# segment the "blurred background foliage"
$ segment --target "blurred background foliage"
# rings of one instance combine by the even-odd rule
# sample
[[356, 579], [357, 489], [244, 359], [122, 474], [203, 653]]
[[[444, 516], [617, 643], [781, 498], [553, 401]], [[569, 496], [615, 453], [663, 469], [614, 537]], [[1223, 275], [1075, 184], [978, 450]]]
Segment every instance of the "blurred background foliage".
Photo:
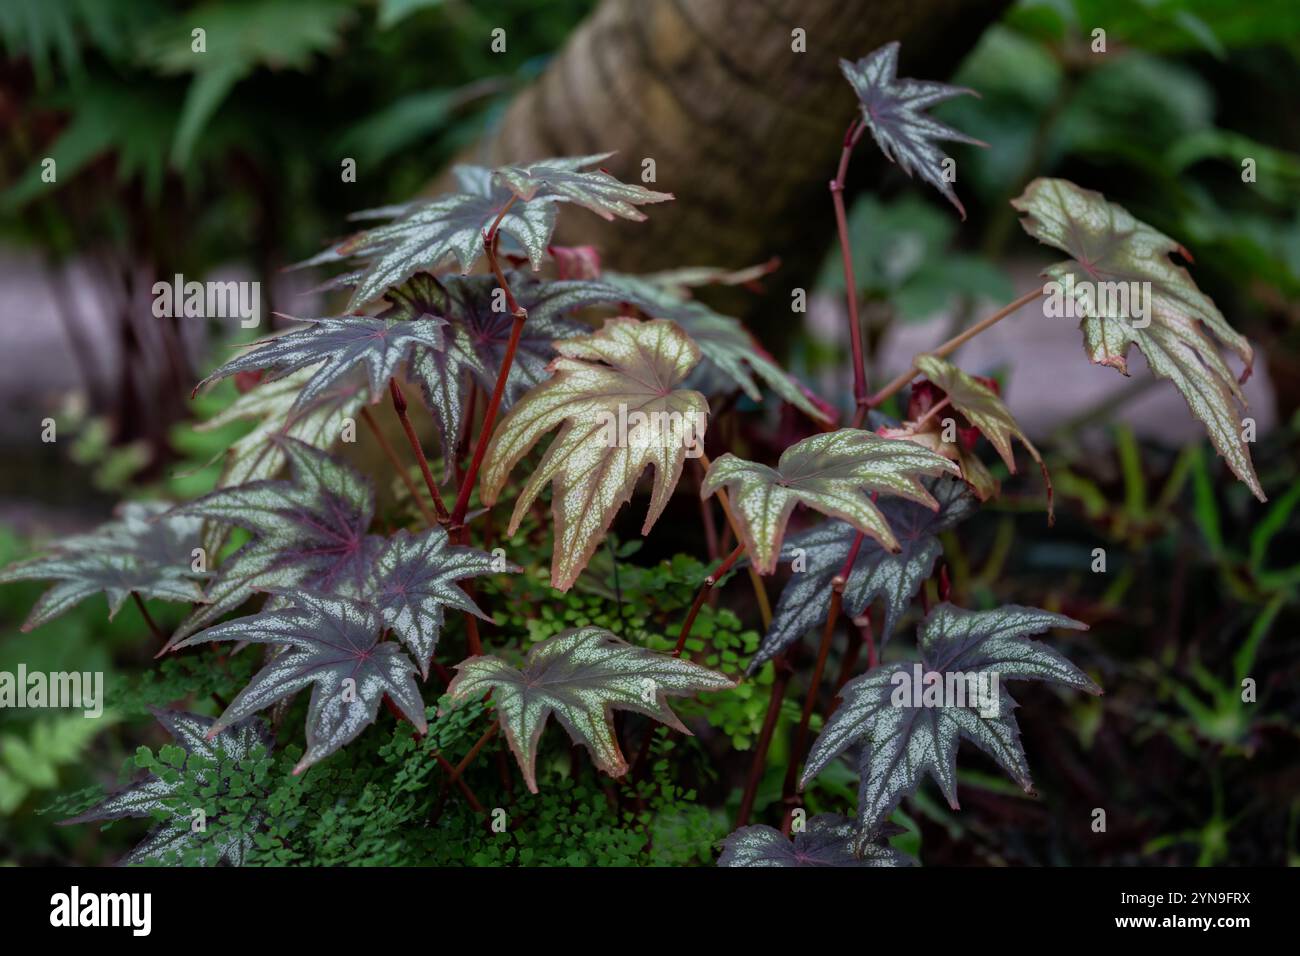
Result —
[[[1276, 424], [1253, 449], [1270, 503], [1257, 505], [1204, 444], [1173, 445], [1114, 421], [1138, 392], [1111, 381], [1107, 398], [1054, 427], [1047, 445], [1059, 496], [1057, 528], [1043, 527], [1038, 489], [1002, 472], [1006, 494], [944, 541], [954, 601], [977, 608], [1015, 601], [1064, 611], [1093, 625], [1061, 645], [1108, 689], [1098, 700], [1019, 686], [1023, 733], [1043, 801], [1027, 800], [976, 753], [963, 751], [962, 812], [953, 814], [927, 787], [900, 812], [901, 844], [928, 863], [1292, 863], [1300, 860], [1300, 660], [1296, 644], [1300, 552], [1300, 6], [1289, 0], [1022, 0], [985, 34], [953, 78], [982, 94], [945, 103], [938, 115], [990, 146], [957, 150], [967, 224], [894, 170], [860, 189], [850, 216], [859, 288], [874, 354], [894, 328], [943, 314], [954, 328], [974, 318], [977, 304], [1010, 300], [1025, 250], [1009, 202], [1033, 176], [1057, 174], [1094, 188], [1196, 251], [1196, 280], [1255, 345], [1271, 385]], [[104, 290], [99, 326], [69, 302], [58, 307], [77, 374], [68, 395], [15, 395], [13, 407], [51, 407], [76, 440], [48, 447], [9, 437], [0, 478], [0, 564], [32, 551], [40, 538], [102, 519], [118, 496], [201, 494], [216, 480], [214, 458], [253, 423], [194, 430], [238, 397], [232, 384], [186, 401], [226, 329], [192, 342], [181, 328], [157, 334], [139, 326], [156, 278], [236, 267], [263, 280], [264, 310], [297, 311], [279, 271], [343, 232], [348, 212], [407, 199], [491, 123], [595, 4], [594, 0], [496, 0], [489, 9], [461, 0], [208, 0], [8, 0], [0, 6], [0, 244], [53, 275], [75, 262]], [[228, 673], [173, 661], [157, 672], [134, 606], [107, 623], [95, 601], [29, 635], [16, 633], [39, 588], [0, 588], [0, 668], [104, 670], [115, 691], [109, 714], [93, 724], [58, 712], [0, 714], [0, 861], [101, 863], [119, 855], [139, 829], [58, 829], [43, 808], [104, 783], [141, 742], [163, 743], [141, 702], [207, 708], [236, 687]], [[442, 862], [686, 862], [710, 860], [710, 843], [726, 833], [771, 679], [770, 667], [745, 693], [682, 709], [711, 730], [687, 742], [656, 741], [644, 792], [625, 800], [557, 750], [542, 758], [557, 790], [534, 800], [542, 827], [507, 847], [478, 842], [450, 861], [435, 839], [419, 851]], [[593, 621], [652, 644], [664, 642], [701, 572], [697, 505], [680, 501], [645, 548], [611, 546], [572, 594], [557, 602], [539, 578], [484, 598], [503, 610], [497, 631], [536, 638]], [[317, 809], [330, 803], [335, 835], [290, 815], [268, 860], [334, 862], [365, 836], [373, 862], [396, 862], [391, 841], [429, 810], [392, 800], [411, 791], [411, 742], [399, 731], [318, 776]], [[731, 587], [697, 624], [695, 653], [733, 672], [755, 645], [757, 619], [744, 587]], [[813, 378], [843, 367], [844, 353], [810, 327], [790, 343], [788, 363]], [[778, 798], [801, 688], [796, 680], [759, 796], [759, 818]], [[807, 794], [811, 811], [852, 807], [854, 779], [841, 767]], [[778, 429], [748, 419], [728, 436], [758, 458], [789, 437], [789, 416]], [[512, 559], [549, 552], [544, 528], [532, 526], [510, 543]], [[833, 256], [811, 284], [830, 303], [843, 293], [842, 274]], [[190, 28], [203, 24], [210, 56], [189, 57]], [[506, 54], [491, 53], [486, 36], [498, 25], [510, 36]], [[493, 765], [472, 780], [480, 794], [496, 785]], [[1242, 183], [1241, 156], [1257, 160], [1257, 182]], [[1107, 56], [1092, 54], [1094, 27], [1106, 28]], [[341, 182], [342, 158], [357, 160], [357, 182]], [[41, 181], [42, 158], [57, 161], [57, 182]], [[1107, 552], [1106, 574], [1088, 571], [1097, 547]], [[1107, 831], [1091, 830], [1094, 807], [1107, 808]], [[112, 365], [97, 355], [102, 337], [116, 343]], [[1241, 701], [1244, 678], [1256, 681], [1257, 702]], [[165, 627], [175, 607], [150, 607]], [[469, 828], [452, 810], [441, 826]]]

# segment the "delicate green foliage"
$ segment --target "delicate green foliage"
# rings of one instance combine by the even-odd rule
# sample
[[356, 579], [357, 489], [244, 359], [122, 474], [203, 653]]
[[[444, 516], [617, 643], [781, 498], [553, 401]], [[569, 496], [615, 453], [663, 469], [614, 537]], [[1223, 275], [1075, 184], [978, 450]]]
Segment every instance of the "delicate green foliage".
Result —
[[919, 482], [919, 476], [959, 471], [953, 463], [910, 442], [896, 441], [855, 429], [843, 429], [814, 436], [786, 448], [776, 468], [741, 459], [729, 453], [713, 461], [700, 490], [705, 499], [721, 488], [727, 488], [746, 548], [760, 574], [774, 572], [785, 528], [794, 507], [800, 503], [833, 517], [841, 518], [894, 552], [901, 548], [871, 495], [877, 492], [893, 494], [937, 508], [937, 503]]
[[891, 42], [856, 62], [840, 60], [841, 69], [859, 99], [864, 120], [881, 150], [910, 176], [916, 174], [940, 191], [958, 210], [964, 220], [965, 211], [942, 167], [944, 156], [935, 142], [946, 140], [982, 146], [987, 145], [928, 116], [925, 110], [959, 95], [977, 95], [971, 90], [942, 83], [897, 78], [899, 42]]
[[1017, 705], [1001, 682], [1009, 680], [1042, 680], [1100, 694], [1100, 687], [1053, 648], [1027, 638], [1051, 628], [1087, 629], [1084, 624], [1058, 614], [1014, 605], [983, 612], [964, 611], [944, 602], [933, 609], [919, 628], [920, 663], [902, 662], [876, 668], [844, 685], [839, 694], [841, 701], [814, 744], [801, 778], [802, 787], [849, 747], [860, 746], [860, 769], [857, 848], [869, 843], [902, 798], [916, 791], [926, 773], [935, 778], [949, 804], [956, 809], [956, 755], [959, 738], [969, 739], [989, 755], [1028, 793], [1034, 792], [1013, 711]]
[[597, 766], [611, 776], [622, 776], [628, 768], [612, 725], [612, 709], [631, 710], [648, 716], [689, 735], [668, 705], [667, 696], [733, 688], [732, 680], [687, 661], [635, 647], [602, 628], [588, 627], [568, 630], [532, 648], [522, 671], [496, 656], [475, 656], [460, 664], [448, 692], [451, 704], [478, 698], [491, 690], [499, 720], [531, 792], [537, 792], [536, 761], [539, 738], [552, 712], [576, 743], [586, 746]]
[[22, 626], [25, 632], [54, 619], [88, 597], [101, 592], [108, 598], [110, 619], [117, 613], [133, 591], [142, 597], [185, 603], [204, 601], [203, 589], [198, 582], [207, 575], [192, 570], [192, 550], [199, 545], [200, 520], [170, 511], [166, 502], [134, 502], [121, 505], [118, 518], [89, 534], [66, 538], [57, 544], [48, 555], [20, 562], [0, 571], [0, 583], [30, 580], [54, 580], [59, 582], [41, 597]]
[[[289, 5], [280, 0], [251, 0], [236, 5], [208, 2], [185, 12], [183, 23], [166, 21], [147, 34], [139, 45], [144, 57], [163, 74], [194, 74], [178, 120], [172, 153], [174, 163], [185, 165], [201, 132], [233, 87], [263, 63], [278, 69], [306, 69], [315, 55], [335, 45], [354, 11], [347, 0], [303, 0]], [[205, 30], [206, 55], [195, 56], [190, 31], [197, 26]]]
[[[938, 503], [938, 511], [909, 500], [888, 498], [880, 503], [881, 512], [901, 547], [896, 554], [870, 538], [862, 543], [843, 590], [843, 610], [852, 618], [864, 613], [878, 597], [883, 600], [883, 619], [874, 630], [882, 650], [911, 601], [930, 574], [943, 548], [937, 537], [975, 512], [977, 501], [964, 482], [947, 476], [924, 482]], [[803, 562], [788, 581], [776, 605], [771, 624], [747, 671], [750, 675], [812, 629], [823, 625], [829, 608], [832, 581], [844, 566], [859, 531], [844, 521], [832, 519], [786, 539], [780, 555], [783, 562], [801, 558]]]
[[770, 826], [758, 825], [739, 828], [722, 841], [723, 850], [718, 860], [719, 867], [893, 867], [914, 865], [914, 861], [905, 854], [885, 844], [868, 843], [860, 855], [855, 852], [854, 841], [855, 829], [852, 821], [835, 814], [820, 814], [807, 819], [805, 831], [794, 833], [792, 841]]
[[[1253, 352], [1247, 340], [1230, 327], [1213, 302], [1199, 290], [1187, 271], [1168, 257], [1174, 252], [1191, 262], [1191, 256], [1180, 244], [1144, 223], [1097, 192], [1081, 188], [1063, 179], [1035, 179], [1012, 204], [1026, 216], [1020, 221], [1030, 235], [1073, 256], [1070, 260], [1048, 267], [1042, 274], [1088, 298], [1072, 304], [1080, 313], [1085, 346], [1092, 362], [1113, 367], [1127, 376], [1127, 354], [1131, 345], [1138, 346], [1155, 376], [1169, 379], [1183, 396], [1193, 414], [1204, 423], [1212, 442], [1234, 472], [1262, 502], [1266, 498], [1256, 475], [1235, 405], [1246, 405], [1239, 385], [1213, 340], [1200, 328], [1204, 326], [1245, 364], [1244, 381], [1253, 365]], [[1099, 282], [1128, 294], [1103, 296]], [[1149, 289], [1147, 308], [1138, 310], [1136, 297]]]
[[[471, 548], [450, 545], [447, 533], [439, 526], [415, 536], [401, 529], [388, 539], [375, 559], [365, 594], [383, 621], [409, 649], [419, 666], [422, 677], [426, 677], [444, 623], [444, 607], [458, 609], [492, 621], [455, 582], [463, 579], [491, 573], [495, 560], [489, 555]], [[517, 567], [503, 563], [503, 570], [519, 571]]]
[[430, 313], [403, 319], [360, 316], [296, 320], [310, 323], [304, 328], [256, 343], [254, 347], [221, 366], [201, 382], [196, 389], [238, 373], [272, 370], [266, 380], [271, 381], [306, 367], [315, 366], [315, 372], [301, 386], [291, 410], [298, 412], [314, 407], [324, 398], [336, 393], [358, 367], [365, 368], [371, 403], [385, 397], [388, 383], [417, 350], [443, 350], [445, 320]]
[[[1049, 472], [1039, 452], [1017, 423], [1005, 404], [994, 390], [944, 359], [923, 353], [914, 358], [915, 367], [931, 382], [944, 391], [952, 409], [961, 414], [973, 426], [990, 441], [1012, 474], [1016, 472], [1014, 455], [1011, 446], [1012, 437], [1018, 438], [1039, 465], [1046, 482], [1049, 523], [1053, 515], [1053, 491]], [[964, 473], [969, 467], [963, 459]]]
[[294, 586], [324, 592], [340, 589], [357, 593], [364, 581], [381, 539], [366, 534], [374, 513], [374, 492], [367, 480], [347, 464], [294, 438], [277, 439], [290, 464], [291, 480], [264, 480], [222, 489], [178, 507], [172, 514], [215, 521], [250, 531], [254, 537], [226, 559], [204, 595], [208, 603], [196, 610], [174, 633], [168, 647], [238, 607], [255, 591]]
[[307, 719], [306, 752], [293, 770], [296, 774], [344, 746], [375, 720], [381, 699], [386, 695], [420, 732], [426, 731], [423, 700], [413, 676], [417, 669], [396, 643], [380, 641], [388, 624], [374, 607], [357, 601], [298, 590], [279, 593], [293, 602], [293, 607], [244, 617], [208, 629], [177, 644], [177, 649], [213, 641], [249, 642], [289, 648], [274, 655], [269, 662], [234, 699], [208, 732], [209, 736], [311, 685], [312, 691]]
[[353, 311], [421, 271], [436, 271], [454, 262], [467, 274], [484, 253], [484, 233], [499, 219], [498, 231], [519, 241], [535, 270], [539, 268], [555, 225], [556, 205], [544, 198], [532, 203], [512, 202], [513, 194], [504, 188], [491, 186], [489, 171], [478, 167], [457, 167], [457, 177], [462, 191], [445, 197], [358, 214], [366, 218], [393, 218], [392, 222], [359, 233], [337, 247], [304, 262], [303, 266], [357, 259], [365, 261], [362, 271], [345, 279], [345, 284], [356, 284], [348, 308]]
[[[702, 804], [696, 791], [675, 782], [674, 768], [659, 756], [648, 765], [650, 778], [637, 784], [638, 810], [612, 808], [597, 776], [585, 769], [577, 779], [549, 766], [541, 792], [534, 795], [516, 786], [510, 795], [501, 788], [496, 763], [479, 757], [466, 772], [474, 790], [487, 805], [509, 808], [505, 832], [495, 832], [462, 801], [442, 800], [437, 752], [454, 763], [481, 737], [484, 703], [470, 700], [438, 717], [430, 709], [427, 736], [417, 737], [408, 723], [398, 723], [390, 735], [375, 731], [299, 778], [281, 774], [266, 800], [269, 815], [263, 832], [256, 834], [251, 863], [262, 865], [588, 866], [695, 865], [712, 859], [711, 846], [726, 833], [725, 815]], [[677, 741], [675, 766], [682, 767], [685, 744]], [[553, 754], [568, 753], [567, 740], [553, 749]]]
[[[255, 810], [243, 818], [212, 813], [211, 806], [196, 798], [200, 792], [213, 799], [229, 789], [225, 782], [231, 764], [256, 760], [270, 749], [272, 739], [264, 723], [257, 717], [219, 728], [210, 718], [187, 712], [157, 710], [155, 716], [177, 742], [179, 752], [172, 756], [165, 747], [156, 761], [145, 751], [145, 765], [156, 771], [143, 780], [118, 791], [85, 812], [62, 822], [67, 825], [100, 820], [110, 821], [130, 817], [153, 817], [159, 824], [122, 862], [127, 864], [148, 862], [174, 864], [184, 852], [199, 849], [198, 862], [241, 865], [253, 844], [253, 835], [264, 817]], [[203, 827], [195, 827], [196, 811], [203, 813]]]
[[[671, 320], [681, 326], [699, 346], [704, 360], [688, 382], [709, 393], [725, 389], [739, 388], [754, 401], [761, 401], [761, 393], [750, 371], [765, 383], [781, 398], [815, 419], [830, 422], [832, 417], [805, 388], [779, 367], [738, 320], [721, 314], [689, 296], [681, 276], [674, 273], [652, 276], [637, 276], [606, 271], [600, 281], [621, 290], [621, 298], [651, 317]], [[696, 278], [688, 273], [686, 280]]]
[[0, 816], [11, 817], [33, 792], [56, 787], [68, 769], [82, 763], [92, 742], [97, 735], [116, 722], [116, 715], [106, 712], [97, 719], [87, 719], [81, 712], [51, 714], [30, 722], [26, 728], [14, 720], [0, 735]]
[[654, 490], [641, 534], [648, 534], [676, 487], [690, 446], [702, 439], [709, 405], [700, 393], [677, 387], [700, 357], [698, 348], [675, 324], [661, 320], [646, 322], [621, 318], [608, 320], [597, 334], [555, 343], [560, 356], [552, 362], [553, 377], [524, 396], [500, 422], [488, 448], [482, 471], [481, 498], [488, 507], [495, 503], [513, 466], [549, 431], [562, 426], [516, 500], [508, 532], [512, 534], [543, 487], [552, 482], [555, 531], [552, 585], [567, 591], [596, 548], [620, 506], [630, 499], [638, 479], [649, 465], [655, 468]]
[[[411, 377], [421, 385], [426, 401], [436, 420], [444, 449], [454, 448], [461, 428], [469, 390], [475, 382], [490, 395], [499, 374], [514, 324], [494, 275], [432, 277], [419, 274], [403, 285], [386, 293], [393, 307], [383, 314], [413, 318], [425, 314], [443, 317], [450, 323], [445, 350], [421, 349], [411, 367]], [[548, 378], [548, 365], [555, 356], [554, 341], [591, 333], [587, 325], [564, 318], [567, 314], [587, 306], [619, 302], [620, 290], [595, 281], [540, 281], [522, 272], [512, 271], [504, 273], [517, 303], [529, 313], [522, 330], [502, 398], [502, 409], [509, 409], [521, 395]]]
[[634, 206], [674, 199], [672, 194], [649, 190], [639, 185], [623, 183], [602, 169], [583, 169], [601, 163], [615, 154], [603, 153], [588, 156], [545, 160], [529, 164], [504, 166], [494, 171], [493, 182], [504, 186], [525, 202], [544, 197], [580, 205], [607, 220], [613, 220], [616, 216], [635, 221], [642, 221], [647, 217]]

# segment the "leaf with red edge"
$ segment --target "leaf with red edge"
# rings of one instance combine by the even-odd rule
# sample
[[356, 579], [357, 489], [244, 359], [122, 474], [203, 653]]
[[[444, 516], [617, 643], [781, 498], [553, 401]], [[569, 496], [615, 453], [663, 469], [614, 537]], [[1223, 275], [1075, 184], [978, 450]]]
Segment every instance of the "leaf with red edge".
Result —
[[844, 520], [892, 552], [901, 548], [874, 499], [878, 493], [897, 495], [937, 510], [938, 504], [920, 482], [921, 477], [959, 471], [950, 461], [910, 442], [888, 439], [859, 429], [842, 429], [809, 437], [788, 447], [782, 454], [776, 468], [725, 454], [713, 461], [700, 488], [703, 499], [726, 487], [730, 495], [731, 508], [748, 553], [759, 573], [774, 572], [785, 528], [795, 506], [799, 504]]
[[498, 719], [531, 792], [538, 792], [535, 767], [539, 738], [552, 713], [576, 743], [586, 746], [597, 766], [612, 777], [622, 776], [628, 768], [612, 724], [612, 710], [627, 710], [646, 715], [681, 732], [690, 734], [668, 705], [667, 696], [733, 688], [731, 679], [686, 660], [636, 647], [597, 626], [569, 629], [532, 647], [522, 670], [495, 656], [475, 656], [461, 663], [447, 693], [448, 706], [481, 698], [491, 690]]
[[663, 320], [644, 322], [629, 318], [609, 319], [598, 333], [555, 343], [560, 356], [551, 363], [552, 377], [526, 394], [500, 422], [491, 440], [482, 466], [481, 497], [489, 508], [496, 502], [514, 465], [545, 435], [560, 428], [516, 500], [508, 532], [513, 535], [531, 504], [547, 484], [551, 484], [554, 531], [552, 586], [564, 591], [570, 588], [604, 536], [618, 509], [631, 498], [642, 472], [654, 468], [653, 492], [642, 532], [647, 535], [666, 505], [680, 477], [689, 449], [702, 440], [709, 406], [702, 394], [678, 386], [699, 359], [699, 349], [677, 325]]
[[[1190, 262], [1191, 257], [1179, 243], [1139, 220], [1097, 192], [1081, 188], [1063, 179], [1037, 179], [1011, 204], [1026, 215], [1020, 223], [1032, 237], [1068, 253], [1072, 258], [1042, 271], [1058, 285], [1060, 300], [1068, 287], [1087, 297], [1075, 304], [1089, 357], [1094, 363], [1111, 366], [1127, 375], [1127, 351], [1135, 344], [1142, 352], [1154, 375], [1170, 380], [1182, 395], [1193, 415], [1202, 421], [1213, 444], [1234, 472], [1262, 502], [1267, 499], [1256, 475], [1237, 407], [1245, 409], [1245, 397], [1214, 340], [1223, 344], [1245, 364], [1241, 382], [1250, 375], [1254, 354], [1247, 340], [1230, 327], [1211, 299], [1200, 291], [1186, 269], [1169, 258], [1175, 252]], [[1140, 294], [1150, 308], [1134, 308], [1133, 293]]]

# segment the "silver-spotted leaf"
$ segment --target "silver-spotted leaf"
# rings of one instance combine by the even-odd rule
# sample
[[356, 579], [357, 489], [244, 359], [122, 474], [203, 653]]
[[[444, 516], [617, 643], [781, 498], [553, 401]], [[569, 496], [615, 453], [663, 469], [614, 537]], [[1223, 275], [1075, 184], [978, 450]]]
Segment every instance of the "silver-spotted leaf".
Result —
[[[1053, 493], [1050, 475], [1040, 453], [1020, 427], [1004, 402], [992, 388], [940, 357], [924, 354], [915, 357], [914, 365], [931, 382], [945, 393], [952, 409], [959, 413], [991, 443], [1012, 474], [1016, 472], [1014, 455], [1011, 444], [1012, 438], [1017, 438], [1039, 465], [1046, 485], [1049, 523], [1053, 515]], [[972, 466], [967, 456], [962, 455], [960, 459], [966, 479], [978, 488], [982, 481], [982, 475], [971, 475]], [[942, 410], [935, 414], [942, 416]]]
[[[254, 809], [236, 830], [224, 824], [220, 816], [208, 818], [202, 831], [193, 830], [193, 806], [177, 806], [174, 801], [185, 783], [180, 775], [166, 779], [153, 774], [124, 788], [77, 816], [60, 822], [64, 825], [166, 815], [173, 819], [160, 824], [120, 862], [127, 864], [151, 862], [168, 864], [176, 862], [179, 851], [203, 844], [211, 848], [213, 861], [239, 866], [254, 846], [254, 834], [261, 825], [262, 812]], [[261, 718], [251, 717], [211, 735], [214, 719], [182, 711], [153, 710], [155, 716], [187, 755], [182, 771], [193, 774], [199, 784], [222, 789], [221, 766], [250, 758], [258, 748], [271, 749], [272, 737]], [[198, 758], [198, 766], [190, 766], [191, 758]]]
[[264, 381], [271, 381], [307, 367], [314, 367], [314, 371], [301, 386], [292, 409], [300, 413], [347, 383], [355, 369], [363, 369], [367, 377], [369, 400], [375, 403], [385, 396], [388, 383], [418, 350], [443, 350], [445, 343], [443, 328], [448, 321], [435, 315], [426, 314], [416, 317], [355, 316], [296, 320], [307, 323], [303, 328], [264, 340], [218, 368], [196, 386], [196, 391], [206, 385], [239, 373], [270, 370]]
[[852, 821], [837, 814], [819, 814], [807, 820], [806, 829], [788, 838], [775, 828], [765, 825], [754, 825], [739, 828], [724, 839], [718, 865], [726, 867], [894, 867], [915, 865], [915, 860], [887, 844], [874, 842], [866, 844], [859, 853], [855, 845], [856, 828]]
[[897, 71], [900, 44], [895, 40], [858, 61], [840, 60], [841, 70], [858, 97], [865, 122], [882, 152], [910, 176], [915, 174], [941, 192], [958, 210], [964, 220], [965, 211], [943, 169], [944, 153], [935, 143], [945, 140], [982, 146], [986, 144], [930, 117], [925, 110], [959, 95], [977, 95], [972, 90], [937, 82], [898, 78]]
[[283, 647], [234, 699], [208, 732], [209, 736], [310, 686], [312, 690], [306, 725], [306, 752], [293, 770], [297, 774], [349, 743], [374, 721], [385, 694], [422, 735], [427, 730], [424, 704], [414, 677], [418, 669], [394, 641], [380, 641], [388, 624], [374, 606], [345, 598], [297, 590], [277, 593], [293, 605], [240, 618], [204, 630], [177, 644], [177, 649], [215, 641], [247, 642]]
[[830, 422], [832, 417], [820, 401], [778, 365], [737, 319], [719, 313], [689, 296], [686, 288], [675, 274], [661, 276], [637, 276], [606, 271], [601, 278], [601, 283], [621, 290], [621, 299], [651, 317], [671, 320], [681, 326], [700, 348], [703, 360], [686, 384], [711, 394], [718, 390], [740, 388], [751, 400], [760, 401], [762, 394], [754, 378], [755, 374], [779, 397], [815, 419]]
[[[938, 536], [974, 513], [978, 503], [965, 482], [945, 475], [924, 483], [939, 505], [937, 511], [912, 501], [891, 497], [880, 501], [880, 509], [901, 547], [896, 554], [872, 539], [863, 540], [841, 596], [845, 613], [853, 618], [865, 612], [877, 598], [883, 602], [883, 618], [875, 631], [882, 650], [920, 587], [931, 574], [942, 549]], [[823, 625], [828, 614], [832, 580], [844, 566], [858, 532], [851, 524], [832, 518], [808, 530], [786, 538], [781, 553], [782, 562], [802, 558], [801, 570], [791, 575], [777, 603], [770, 625], [747, 670], [751, 674], [808, 632]]]
[[699, 350], [689, 337], [671, 322], [615, 318], [591, 335], [555, 343], [559, 356], [551, 363], [552, 377], [525, 395], [500, 422], [487, 450], [482, 470], [481, 497], [488, 507], [495, 503], [513, 466], [545, 435], [561, 427], [515, 502], [509, 530], [512, 535], [543, 487], [552, 483], [552, 511], [556, 522], [551, 585], [563, 591], [571, 586], [601, 540], [618, 509], [630, 499], [640, 475], [650, 466], [654, 469], [653, 493], [641, 534], [647, 535], [666, 505], [681, 474], [689, 449], [702, 440], [709, 404], [699, 392], [677, 387], [699, 359]]
[[[422, 676], [426, 678], [444, 621], [444, 608], [458, 609], [492, 621], [456, 583], [461, 580], [494, 572], [494, 557], [473, 548], [450, 545], [448, 534], [439, 526], [415, 535], [401, 529], [387, 539], [374, 561], [364, 593], [365, 600], [375, 608], [384, 622], [410, 651], [418, 665]], [[518, 571], [517, 567], [506, 565], [507, 570]]]
[[569, 629], [532, 647], [522, 670], [495, 656], [474, 656], [461, 663], [448, 690], [448, 705], [481, 698], [490, 690], [498, 718], [531, 792], [537, 792], [535, 765], [539, 738], [552, 713], [574, 741], [587, 747], [597, 767], [611, 776], [621, 776], [629, 769], [612, 726], [612, 711], [616, 709], [641, 713], [686, 734], [690, 733], [668, 706], [667, 697], [733, 688], [731, 679], [686, 660], [639, 648], [598, 627]]
[[493, 182], [505, 187], [526, 202], [542, 197], [577, 204], [609, 220], [619, 217], [641, 222], [647, 217], [635, 206], [674, 199], [672, 194], [653, 191], [639, 185], [624, 183], [601, 169], [585, 168], [599, 165], [614, 154], [604, 153], [587, 156], [550, 159], [528, 164], [504, 166], [494, 170]]
[[1233, 471], [1261, 501], [1266, 500], [1252, 463], [1237, 407], [1247, 403], [1214, 338], [1241, 359], [1249, 376], [1254, 354], [1247, 340], [1230, 327], [1212, 300], [1201, 292], [1185, 269], [1169, 259], [1173, 252], [1190, 261], [1190, 254], [1176, 241], [1145, 224], [1097, 192], [1083, 189], [1065, 180], [1039, 178], [1030, 183], [1012, 205], [1026, 215], [1020, 222], [1031, 237], [1069, 253], [1072, 259], [1046, 268], [1043, 273], [1059, 284], [1063, 295], [1072, 294], [1090, 361], [1127, 373], [1127, 353], [1134, 344], [1141, 350], [1154, 375], [1170, 380], [1183, 396], [1193, 414], [1203, 422], [1214, 445]]
[[264, 480], [222, 489], [180, 506], [172, 514], [217, 522], [250, 531], [253, 538], [225, 559], [205, 593], [206, 602], [181, 624], [167, 645], [170, 649], [175, 643], [238, 607], [256, 591], [298, 586], [314, 590], [359, 593], [382, 539], [367, 534], [374, 512], [374, 491], [368, 481], [352, 467], [325, 452], [291, 438], [277, 439], [290, 464], [289, 480]]
[[1041, 680], [1099, 694], [1101, 688], [1051, 646], [1027, 638], [1051, 628], [1087, 629], [1084, 624], [1064, 616], [1032, 608], [1010, 606], [974, 613], [943, 603], [934, 608], [919, 628], [920, 662], [904, 662], [878, 667], [847, 683], [840, 692], [841, 701], [814, 744], [802, 776], [801, 788], [848, 748], [859, 747], [859, 847], [870, 841], [901, 800], [915, 791], [927, 773], [937, 781], [950, 806], [957, 809], [956, 756], [960, 737], [971, 741], [1002, 767], [1027, 792], [1033, 793], [1030, 774], [1013, 711], [1017, 705], [1004, 686], [1008, 680]]
[[184, 603], [204, 601], [202, 582], [207, 574], [193, 570], [193, 549], [199, 546], [202, 521], [170, 511], [171, 505], [161, 502], [130, 502], [118, 507], [118, 518], [89, 533], [63, 539], [48, 554], [14, 564], [0, 571], [0, 583], [33, 580], [57, 581], [36, 603], [21, 629], [27, 632], [53, 619], [94, 594], [103, 592], [108, 599], [110, 620], [134, 591], [142, 597]]
[[798, 503], [843, 520], [895, 552], [901, 547], [873, 498], [874, 493], [893, 494], [937, 509], [937, 503], [920, 483], [920, 477], [959, 472], [952, 462], [913, 443], [884, 438], [862, 430], [842, 429], [809, 437], [785, 449], [775, 468], [726, 454], [713, 461], [700, 490], [704, 499], [726, 487], [747, 552], [761, 574], [774, 572], [788, 518]]
[[300, 264], [306, 266], [356, 260], [365, 263], [361, 269], [345, 278], [345, 283], [354, 286], [348, 309], [353, 311], [421, 271], [436, 271], [454, 263], [467, 274], [484, 253], [484, 234], [500, 217], [498, 232], [519, 242], [535, 270], [539, 269], [555, 226], [556, 204], [542, 196], [535, 202], [515, 202], [500, 216], [514, 194], [508, 189], [491, 185], [488, 169], [458, 167], [457, 174], [462, 192], [437, 198], [358, 214], [358, 218], [389, 218], [394, 221], [360, 232], [340, 245]]

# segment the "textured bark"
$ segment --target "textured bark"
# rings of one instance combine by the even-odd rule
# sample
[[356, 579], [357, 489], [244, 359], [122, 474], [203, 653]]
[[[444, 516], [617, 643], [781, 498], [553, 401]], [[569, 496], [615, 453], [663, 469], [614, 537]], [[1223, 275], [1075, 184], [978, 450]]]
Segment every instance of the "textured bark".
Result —
[[[461, 158], [491, 164], [618, 150], [606, 167], [621, 178], [640, 182], [643, 158], [655, 159], [658, 189], [674, 192], [677, 202], [647, 207], [648, 223], [608, 222], [575, 210], [561, 217], [558, 241], [568, 244], [595, 243], [608, 267], [639, 271], [694, 265], [740, 267], [780, 256], [785, 266], [772, 285], [783, 290], [806, 281], [833, 236], [832, 206], [827, 188], [855, 101], [837, 66], [840, 57], [858, 58], [894, 38], [902, 41], [902, 74], [945, 78], [983, 30], [1008, 4], [1003, 0], [603, 0], [535, 83], [516, 97], [498, 127]], [[877, 180], [885, 165], [865, 141], [850, 173], [850, 188]], [[791, 32], [797, 27], [805, 29], [807, 52], [793, 52]]]

